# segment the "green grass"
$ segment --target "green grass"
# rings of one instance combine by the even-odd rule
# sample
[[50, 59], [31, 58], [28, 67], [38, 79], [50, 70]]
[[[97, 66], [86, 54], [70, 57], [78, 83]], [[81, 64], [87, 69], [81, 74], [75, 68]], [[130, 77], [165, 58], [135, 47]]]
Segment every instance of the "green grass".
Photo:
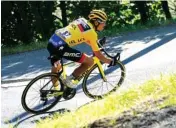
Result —
[[42, 49], [47, 47], [47, 41], [42, 41], [44, 42], [33, 42], [29, 45], [20, 45], [13, 47], [15, 46], [11, 47], [1, 47], [1, 56], [5, 56], [8, 55], [21, 53], [30, 51]]
[[112, 29], [105, 30], [100, 33], [100, 37], [107, 36], [117, 36], [121, 34], [124, 34], [130, 32], [134, 32], [139, 30], [143, 30], [150, 29], [156, 27], [166, 26], [171, 24], [175, 24], [176, 22], [176, 18], [172, 19], [174, 20], [167, 20], [158, 22], [160, 21], [151, 21], [149, 22], [145, 25], [141, 25], [140, 23], [135, 25], [127, 25], [123, 27], [112, 27]]
[[[135, 32], [133, 31], [148, 29], [154, 27], [165, 26], [171, 24], [176, 23], [176, 18], [172, 19], [174, 20], [168, 21], [167, 20], [165, 21], [160, 22], [156, 21], [148, 22], [145, 26], [140, 24], [134, 25], [129, 25], [122, 27], [118, 28], [120, 27], [112, 27], [112, 29], [107, 29], [109, 30], [105, 29], [102, 33], [101, 31], [99, 35], [100, 38], [104, 36], [110, 37], [111, 36], [117, 36], [121, 34], [124, 34], [130, 32]], [[29, 45], [20, 45], [13, 47], [2, 47], [1, 45], [1, 56], [4, 56], [14, 54], [25, 52], [31, 51], [33, 50], [37, 50], [41, 49], [46, 48], [47, 42], [48, 41], [43, 41], [45, 42], [33, 42]]]
[[93, 122], [99, 119], [101, 119], [107, 117], [111, 117], [113, 121], [110, 121], [110, 123], [114, 123], [113, 117], [117, 117], [125, 111], [131, 110], [134, 116], [135, 112], [134, 108], [141, 106], [142, 106], [142, 109], [147, 110], [153, 110], [152, 105], [150, 101], [155, 101], [159, 100], [164, 97], [168, 97], [162, 101], [156, 104], [155, 109], [160, 109], [167, 106], [171, 106], [176, 105], [176, 74], [173, 74], [169, 76], [161, 76], [160, 78], [151, 80], [144, 83], [143, 85], [139, 86], [134, 86], [128, 90], [124, 90], [120, 92], [116, 93], [114, 93], [108, 96], [101, 100], [97, 101], [94, 102], [82, 107], [76, 111], [68, 113], [62, 114], [57, 114], [50, 118], [48, 118], [44, 120], [40, 120], [38, 124], [37, 123], [37, 128], [73, 128], [84, 127]]

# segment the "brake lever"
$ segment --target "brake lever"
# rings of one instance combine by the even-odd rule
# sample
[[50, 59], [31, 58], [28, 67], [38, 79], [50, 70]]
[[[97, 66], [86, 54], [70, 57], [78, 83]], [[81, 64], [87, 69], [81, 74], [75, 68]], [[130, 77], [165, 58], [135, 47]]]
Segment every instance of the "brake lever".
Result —
[[[115, 57], [113, 58], [115, 58], [119, 61], [120, 59], [120, 53], [117, 53]], [[117, 58], [118, 58], [119, 59], [117, 59]]]
[[[112, 59], [114, 59], [115, 57], [115, 59], [119, 61], [120, 59], [120, 53], [118, 53], [114, 56], [110, 56], [105, 50], [104, 48], [100, 48], [100, 51], [103, 51], [106, 55]], [[117, 59], [117, 58], [118, 58], [119, 59]]]

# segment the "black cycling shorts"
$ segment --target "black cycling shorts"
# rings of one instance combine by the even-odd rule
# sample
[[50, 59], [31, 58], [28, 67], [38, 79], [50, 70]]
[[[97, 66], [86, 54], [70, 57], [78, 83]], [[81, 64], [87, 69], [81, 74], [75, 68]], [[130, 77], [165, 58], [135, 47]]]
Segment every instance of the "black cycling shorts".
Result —
[[55, 58], [51, 59], [51, 63], [53, 67], [54, 63], [62, 58], [76, 62], [82, 63], [84, 60], [86, 56], [85, 54], [79, 51], [68, 46], [68, 44], [64, 44], [57, 47], [56, 47], [51, 43], [49, 41], [47, 48], [48, 52], [49, 50], [50, 56], [52, 55], [56, 56]]

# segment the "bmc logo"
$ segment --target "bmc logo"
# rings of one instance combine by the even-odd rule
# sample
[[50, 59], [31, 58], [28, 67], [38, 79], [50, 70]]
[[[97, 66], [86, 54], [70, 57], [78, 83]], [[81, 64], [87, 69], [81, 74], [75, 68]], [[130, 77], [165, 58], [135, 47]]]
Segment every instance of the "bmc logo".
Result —
[[74, 57], [80, 57], [81, 55], [81, 53], [71, 53], [65, 52], [63, 56]]

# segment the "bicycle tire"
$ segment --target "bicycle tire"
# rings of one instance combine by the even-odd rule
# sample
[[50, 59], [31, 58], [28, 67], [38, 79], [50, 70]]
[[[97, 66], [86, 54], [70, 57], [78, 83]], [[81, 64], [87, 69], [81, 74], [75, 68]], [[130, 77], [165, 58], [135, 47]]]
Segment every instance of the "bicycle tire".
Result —
[[[97, 65], [94, 65], [89, 71], [86, 75], [83, 80], [82, 86], [83, 90], [86, 95], [87, 96], [94, 99], [100, 99], [109, 94], [117, 90], [118, 86], [119, 88], [120, 86], [123, 82], [125, 77], [125, 68], [123, 64], [119, 61], [115, 62], [117, 63], [115, 67], [119, 67], [121, 72], [120, 74], [120, 78], [117, 83], [113, 88], [113, 89], [104, 94], [98, 94], [98, 91], [96, 94], [92, 94], [90, 91], [88, 85], [89, 87], [89, 84], [90, 82], [91, 84], [92, 80], [87, 80], [89, 79], [91, 78], [89, 78], [92, 73], [95, 69], [99, 70]], [[100, 75], [100, 79], [102, 80], [100, 72], [98, 72], [100, 73], [96, 75]], [[114, 66], [109, 68], [108, 69], [108, 70], [112, 68], [114, 68]], [[99, 81], [98, 85], [100, 83]], [[89, 83], [88, 84], [88, 81], [89, 81]], [[97, 79], [99, 79], [98, 77]], [[92, 86], [94, 86], [93, 84]]]
[[[25, 88], [22, 94], [21, 101], [23, 108], [28, 112], [35, 114], [40, 114], [45, 112], [52, 108], [57, 104], [60, 99], [61, 99], [62, 95], [60, 96], [58, 96], [54, 98], [55, 100], [47, 107], [43, 109], [39, 110], [34, 110], [34, 109], [29, 107], [28, 103], [26, 103], [26, 97], [30, 88], [32, 88], [32, 85], [33, 87], [35, 83], [43, 78], [47, 77], [51, 78], [49, 77], [54, 77], [60, 82], [58, 78], [58, 75], [54, 73], [45, 73], [43, 74], [38, 76], [29, 82], [29, 83]], [[64, 89], [61, 83], [60, 84], [61, 86], [60, 91], [64, 91], [62, 90]]]

